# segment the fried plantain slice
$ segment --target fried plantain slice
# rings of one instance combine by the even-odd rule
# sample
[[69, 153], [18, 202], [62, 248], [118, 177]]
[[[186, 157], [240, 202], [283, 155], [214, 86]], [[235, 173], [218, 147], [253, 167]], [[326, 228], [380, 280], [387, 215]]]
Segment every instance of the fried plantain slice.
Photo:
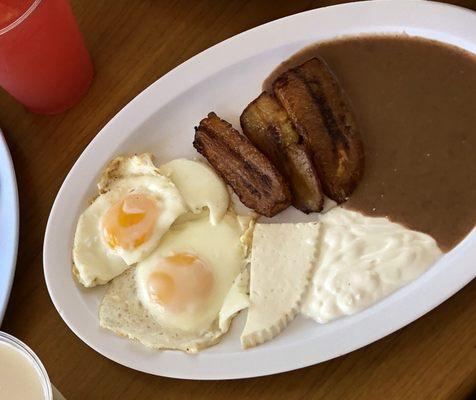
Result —
[[289, 188], [284, 178], [264, 154], [257, 150], [249, 140], [238, 132], [227, 122], [219, 118], [215, 113], [211, 112], [195, 129], [195, 139], [193, 143], [198, 152], [202, 154], [222, 177], [233, 189], [243, 203], [260, 214], [271, 217], [288, 207], [291, 203], [291, 196]]
[[363, 175], [364, 167], [364, 152], [354, 117], [351, 111], [348, 100], [337, 79], [323, 60], [317, 58], [313, 58], [303, 64], [280, 75], [273, 84], [273, 91], [279, 101], [290, 117], [299, 133], [313, 154], [313, 160], [325, 194], [339, 203], [345, 201], [355, 188]]
[[294, 127], [286, 112], [272, 95], [264, 91], [259, 97], [249, 104], [240, 116], [240, 122], [244, 133], [256, 147], [268, 157], [288, 181], [292, 194], [294, 206], [305, 213], [321, 211], [323, 206], [323, 196], [318, 176], [313, 164], [312, 158]]

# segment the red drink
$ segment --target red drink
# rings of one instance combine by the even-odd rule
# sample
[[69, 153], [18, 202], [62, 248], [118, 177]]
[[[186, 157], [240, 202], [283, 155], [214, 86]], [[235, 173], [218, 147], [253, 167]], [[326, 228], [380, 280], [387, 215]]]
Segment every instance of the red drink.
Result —
[[0, 0], [0, 85], [31, 111], [43, 114], [53, 114], [61, 112], [73, 106], [84, 96], [90, 85], [93, 74], [92, 64], [69, 4], [67, 0]]

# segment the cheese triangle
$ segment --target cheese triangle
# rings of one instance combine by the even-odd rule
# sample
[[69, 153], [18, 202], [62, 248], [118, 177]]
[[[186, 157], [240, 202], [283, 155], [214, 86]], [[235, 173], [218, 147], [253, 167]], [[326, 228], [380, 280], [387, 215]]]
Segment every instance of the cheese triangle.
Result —
[[301, 302], [310, 280], [317, 258], [317, 251], [319, 235], [319, 223], [313, 223], [283, 224], [257, 224], [254, 231], [250, 267], [250, 303], [246, 323], [241, 336], [241, 342], [243, 349], [259, 345], [275, 337], [293, 320], [300, 309]]

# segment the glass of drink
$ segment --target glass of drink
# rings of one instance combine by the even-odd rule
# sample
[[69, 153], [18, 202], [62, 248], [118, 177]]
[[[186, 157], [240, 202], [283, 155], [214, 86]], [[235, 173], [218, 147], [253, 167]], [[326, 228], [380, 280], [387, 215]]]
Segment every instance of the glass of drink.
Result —
[[91, 60], [71, 9], [68, 0], [0, 0], [0, 86], [25, 105], [28, 110], [42, 114], [54, 114], [59, 113], [75, 105], [86, 93], [92, 81], [93, 71]]
[[12, 400], [53, 400], [52, 387], [46, 371], [41, 362], [31, 349], [22, 342], [10, 335], [0, 331], [0, 398]]

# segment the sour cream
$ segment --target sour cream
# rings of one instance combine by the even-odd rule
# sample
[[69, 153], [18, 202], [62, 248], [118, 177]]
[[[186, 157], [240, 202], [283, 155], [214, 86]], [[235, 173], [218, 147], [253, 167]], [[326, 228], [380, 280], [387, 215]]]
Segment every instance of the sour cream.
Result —
[[325, 323], [345, 315], [351, 315], [372, 305], [423, 274], [442, 254], [435, 240], [430, 236], [423, 233], [410, 230], [385, 218], [368, 217], [360, 213], [336, 207], [321, 217], [321, 231], [318, 260], [309, 290], [302, 306], [302, 313], [320, 323]]

